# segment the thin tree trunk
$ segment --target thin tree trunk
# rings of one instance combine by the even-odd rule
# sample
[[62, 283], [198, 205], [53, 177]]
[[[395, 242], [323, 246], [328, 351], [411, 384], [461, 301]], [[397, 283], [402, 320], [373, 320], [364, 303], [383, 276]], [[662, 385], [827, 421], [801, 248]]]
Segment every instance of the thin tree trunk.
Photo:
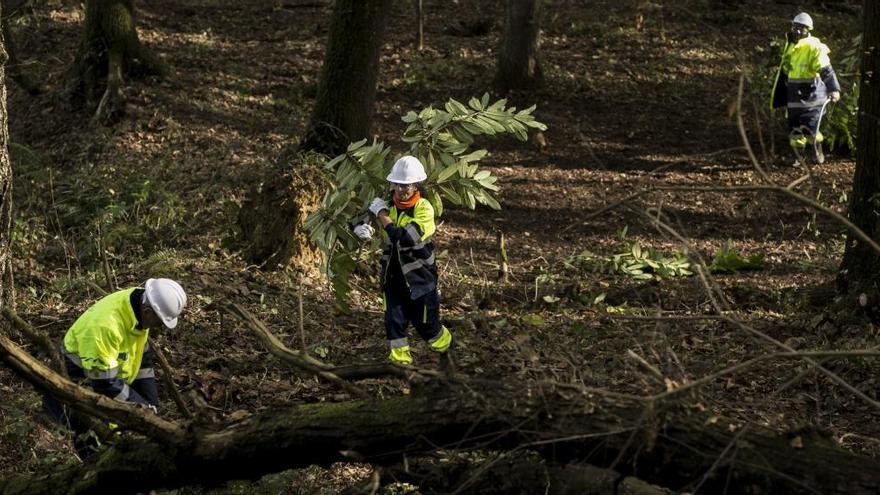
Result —
[[507, 0], [506, 5], [504, 31], [499, 56], [495, 80], [495, 86], [499, 91], [504, 92], [511, 90], [528, 90], [538, 88], [543, 85], [543, 73], [541, 65], [540, 42], [540, 34], [543, 0]]
[[87, 109], [94, 110], [94, 121], [112, 121], [122, 113], [123, 104], [121, 91], [124, 83], [124, 77], [151, 74], [164, 75], [167, 71], [166, 65], [141, 44], [136, 30], [132, 0], [86, 0], [85, 11], [84, 34], [75, 60], [68, 77], [68, 97], [74, 105], [84, 104]]
[[[12, 285], [11, 256], [12, 216], [12, 186], [13, 182], [11, 162], [9, 158], [8, 147], [9, 140], [8, 129], [7, 95], [5, 81], [5, 67], [8, 60], [4, 40], [0, 37], [0, 306], [11, 306], [14, 302], [14, 289]], [[0, 12], [1, 17], [4, 12]]]
[[300, 149], [320, 152], [329, 155], [343, 153], [349, 143], [369, 136], [379, 70], [379, 57], [391, 4], [391, 0], [362, 1], [358, 0], [337, 0], [334, 8], [327, 47], [315, 103], [309, 126], [300, 145]]
[[[876, 0], [865, 0], [862, 15], [864, 21], [860, 92], [858, 106], [857, 158], [849, 209], [849, 219], [874, 240], [880, 240], [880, 200], [880, 138], [880, 52], [880, 6]], [[865, 294], [867, 300], [880, 301], [880, 256], [867, 245], [849, 233], [838, 277], [840, 292], [854, 296]]]

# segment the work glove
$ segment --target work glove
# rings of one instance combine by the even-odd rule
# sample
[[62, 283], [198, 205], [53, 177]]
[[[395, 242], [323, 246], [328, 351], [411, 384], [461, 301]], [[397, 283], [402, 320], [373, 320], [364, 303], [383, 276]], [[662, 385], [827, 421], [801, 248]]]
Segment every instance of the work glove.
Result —
[[138, 407], [150, 410], [153, 414], [158, 414], [158, 408], [154, 405], [150, 404], [138, 403]]
[[382, 210], [388, 210], [388, 207], [386, 201], [378, 197], [373, 199], [369, 206], [369, 211], [377, 217]]
[[360, 224], [354, 227], [354, 234], [362, 241], [367, 241], [371, 240], [375, 230], [371, 225], [367, 224]]
[[841, 96], [839, 91], [834, 91], [830, 93], [829, 98], [833, 104], [839, 101]]

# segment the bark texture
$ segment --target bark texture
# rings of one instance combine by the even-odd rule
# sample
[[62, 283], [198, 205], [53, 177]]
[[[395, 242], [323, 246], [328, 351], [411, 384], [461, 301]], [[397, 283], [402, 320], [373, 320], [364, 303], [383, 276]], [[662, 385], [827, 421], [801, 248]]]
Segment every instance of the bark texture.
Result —
[[504, 92], [511, 90], [531, 90], [541, 87], [544, 83], [540, 49], [540, 30], [543, 4], [542, 0], [507, 0], [505, 13], [504, 30], [499, 56], [495, 81], [495, 86], [499, 91]]
[[[863, 25], [861, 76], [857, 141], [857, 159], [849, 208], [849, 219], [874, 240], [880, 240], [880, 200], [880, 103], [880, 6], [876, 0], [865, 0], [862, 13]], [[852, 235], [848, 234], [845, 251], [838, 276], [839, 287], [842, 293], [853, 295], [865, 293], [875, 306], [880, 299], [880, 255]]]
[[336, 0], [334, 8], [326, 52], [318, 87], [316, 100], [308, 128], [299, 149], [314, 151], [328, 155], [337, 155], [344, 152], [349, 143], [369, 136], [379, 70], [379, 57], [392, 0], [378, 0], [366, 2], [357, 0]]
[[197, 483], [211, 485], [230, 479], [247, 479], [288, 468], [348, 460], [396, 465], [404, 452], [413, 455], [444, 449], [535, 450], [550, 462], [584, 461], [601, 466], [610, 466], [622, 473], [677, 490], [699, 483], [703, 493], [749, 494], [772, 493], [875, 494], [880, 482], [880, 462], [838, 449], [831, 443], [804, 433], [783, 436], [755, 425], [746, 427], [718, 418], [708, 421], [708, 415], [671, 407], [664, 414], [637, 398], [593, 392], [580, 388], [552, 384], [538, 385], [472, 380], [465, 382], [433, 382], [407, 397], [328, 404], [315, 404], [266, 412], [223, 427], [189, 427], [186, 439], [169, 446], [147, 440], [134, 440], [108, 451], [94, 463], [42, 477], [18, 476], [0, 480], [0, 493], [65, 493], [147, 492], [151, 489]]
[[140, 42], [135, 25], [134, 8], [131, 0], [86, 0], [84, 32], [76, 58], [68, 76], [67, 96], [75, 106], [84, 106], [95, 111], [94, 119], [98, 121], [111, 121], [123, 112], [122, 88], [125, 76], [136, 76], [150, 74], [163, 75], [167, 70], [165, 65], [145, 47]]
[[[9, 58], [5, 49], [4, 39], [0, 38], [0, 306], [4, 307], [12, 305], [14, 301], [14, 291], [11, 266], [12, 204], [12, 168], [8, 150], [9, 139], [8, 130], [7, 94], [5, 82], [5, 68]], [[0, 11], [0, 18], [4, 13]]]

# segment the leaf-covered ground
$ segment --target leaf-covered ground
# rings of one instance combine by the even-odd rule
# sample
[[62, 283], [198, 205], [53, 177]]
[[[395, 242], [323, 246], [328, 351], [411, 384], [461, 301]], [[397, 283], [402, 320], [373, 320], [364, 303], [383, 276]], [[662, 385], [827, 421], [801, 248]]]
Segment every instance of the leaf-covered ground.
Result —
[[[547, 3], [542, 40], [547, 87], [535, 93], [510, 95], [511, 103], [522, 108], [537, 104], [536, 118], [548, 124], [545, 144], [504, 139], [480, 141], [492, 153], [483, 162], [500, 178], [502, 211], [447, 209], [437, 235], [445, 316], [459, 336], [459, 369], [473, 375], [569, 381], [631, 393], [654, 394], [778, 348], [728, 322], [693, 317], [714, 314], [713, 299], [731, 316], [796, 350], [862, 349], [877, 345], [878, 330], [859, 318], [843, 319], [811, 304], [808, 289], [832, 284], [843, 247], [844, 227], [789, 198], [765, 192], [699, 192], [688, 188], [761, 183], [740, 139], [734, 114], [740, 75], [745, 74], [744, 119], [754, 152], [774, 182], [785, 185], [807, 173], [803, 168], [783, 167], [784, 129], [765, 112], [767, 78], [776, 62], [769, 42], [783, 35], [795, 5], [742, 0], [719, 9], [691, 0], [664, 2], [551, 0]], [[220, 420], [280, 404], [348, 400], [347, 395], [325, 383], [298, 376], [269, 355], [241, 324], [220, 310], [229, 300], [247, 306], [292, 347], [299, 347], [297, 293], [303, 292], [305, 338], [311, 351], [336, 364], [384, 360], [386, 349], [373, 263], [366, 263], [355, 282], [354, 314], [335, 311], [325, 283], [314, 270], [263, 271], [242, 261], [235, 223], [239, 205], [283, 147], [301, 136], [313, 103], [330, 16], [329, 3], [286, 0], [231, 2], [200, 0], [136, 2], [141, 39], [173, 67], [168, 78], [126, 81], [127, 117], [112, 127], [91, 127], [88, 113], [71, 110], [61, 97], [65, 70], [72, 60], [84, 15], [80, 3], [46, 0], [11, 21], [23, 69], [48, 85], [49, 92], [32, 98], [8, 82], [16, 209], [14, 259], [19, 313], [58, 339], [81, 311], [112, 283], [122, 287], [139, 284], [152, 275], [181, 279], [191, 299], [181, 330], [158, 338], [175, 368], [175, 380], [185, 394], [197, 394]], [[408, 111], [489, 92], [500, 35], [501, 1], [426, 1], [426, 50], [412, 49], [415, 24], [409, 2], [396, 2], [384, 47], [374, 123], [376, 136], [402, 154], [400, 117]], [[774, 360], [715, 381], [688, 399], [693, 407], [784, 430], [812, 425], [845, 448], [874, 455], [880, 453], [878, 409], [812, 372], [797, 378], [807, 367], [797, 360]], [[40, 397], [5, 370], [0, 371], [0, 464], [5, 472], [38, 470], [56, 462], [74, 462], [66, 439], [39, 415]], [[697, 276], [642, 281], [597, 268], [596, 261], [638, 246], [670, 258], [682, 252], [709, 263], [727, 241], [742, 256], [763, 255], [762, 269], [710, 275], [706, 284]], [[855, 164], [846, 154], [832, 154], [798, 190], [843, 213]], [[330, 470], [302, 470], [264, 483], [266, 492], [336, 491], [369, 474], [366, 466], [339, 465]], [[844, 1], [834, 10], [811, 4], [819, 35], [839, 54], [860, 28], [859, 9]], [[830, 360], [829, 368], [877, 401], [876, 360]], [[497, 231], [505, 234], [511, 270], [509, 283], [498, 283]], [[374, 381], [363, 385], [381, 397], [406, 391], [402, 382]], [[420, 364], [436, 362], [423, 345], [414, 346]], [[654, 227], [646, 214], [661, 217], [676, 233]], [[180, 417], [167, 396], [162, 414]], [[474, 35], [472, 26], [490, 24], [489, 33]], [[654, 368], [638, 364], [633, 352]], [[844, 83], [856, 76], [842, 71]]]

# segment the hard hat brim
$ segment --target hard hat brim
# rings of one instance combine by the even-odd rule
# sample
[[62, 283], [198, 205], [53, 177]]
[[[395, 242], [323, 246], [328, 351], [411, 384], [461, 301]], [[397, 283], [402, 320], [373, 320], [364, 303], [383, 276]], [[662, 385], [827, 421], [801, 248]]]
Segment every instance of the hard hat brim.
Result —
[[177, 326], [178, 322], [178, 317], [173, 317], [175, 318], [171, 318], [167, 319], [163, 318], [163, 323], [167, 329], [173, 329]]

